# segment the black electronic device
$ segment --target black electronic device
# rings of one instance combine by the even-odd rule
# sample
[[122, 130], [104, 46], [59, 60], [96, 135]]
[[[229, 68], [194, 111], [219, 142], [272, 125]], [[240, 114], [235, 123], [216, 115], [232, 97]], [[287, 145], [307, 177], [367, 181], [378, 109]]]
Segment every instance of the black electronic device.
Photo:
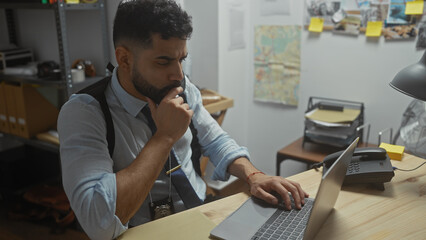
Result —
[[[391, 164], [390, 159], [385, 149], [381, 148], [356, 148], [353, 155], [351, 162], [348, 168], [344, 182], [344, 184], [363, 183], [369, 183], [373, 184], [379, 188], [379, 189], [384, 190], [384, 186], [383, 183], [391, 181], [394, 175], [394, 172]], [[342, 153], [342, 151], [327, 155], [321, 164], [323, 164], [323, 173], [324, 175], [327, 171]]]
[[39, 78], [43, 78], [47, 80], [47, 79], [52, 80], [60, 80], [61, 76], [61, 72], [59, 66], [56, 62], [52, 61], [44, 61], [46, 62], [42, 62], [37, 65], [38, 72], [37, 74]]

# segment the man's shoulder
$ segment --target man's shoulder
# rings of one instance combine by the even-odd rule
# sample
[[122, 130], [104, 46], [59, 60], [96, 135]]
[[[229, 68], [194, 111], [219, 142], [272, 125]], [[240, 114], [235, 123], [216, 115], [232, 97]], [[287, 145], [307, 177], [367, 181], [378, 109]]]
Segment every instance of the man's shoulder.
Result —
[[69, 121], [73, 119], [80, 118], [100, 117], [102, 113], [100, 107], [99, 102], [91, 96], [87, 94], [73, 94], [67, 102], [61, 108], [58, 121]]
[[58, 117], [57, 126], [58, 132], [60, 136], [61, 146], [64, 140], [65, 139], [71, 136], [91, 135], [95, 135], [101, 132], [106, 131], [104, 117], [99, 104], [92, 96], [85, 94], [76, 94], [71, 96], [69, 100], [63, 105], [61, 109]]
[[98, 102], [93, 96], [86, 94], [73, 94], [66, 103], [65, 103], [61, 109], [61, 111], [66, 110], [71, 110], [77, 108], [77, 109], [86, 108], [97, 108], [100, 106]]

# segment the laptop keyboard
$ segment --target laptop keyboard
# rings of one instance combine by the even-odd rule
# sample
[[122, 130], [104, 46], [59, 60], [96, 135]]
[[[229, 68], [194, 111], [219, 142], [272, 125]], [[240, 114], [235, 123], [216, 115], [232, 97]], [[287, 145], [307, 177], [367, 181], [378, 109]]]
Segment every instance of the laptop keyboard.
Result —
[[250, 240], [262, 240], [289, 239], [293, 240], [299, 239], [303, 239], [304, 230], [305, 230], [314, 201], [313, 199], [305, 199], [305, 205], [299, 210], [294, 209], [294, 203], [291, 197], [292, 203], [292, 211], [278, 209], [255, 234]]

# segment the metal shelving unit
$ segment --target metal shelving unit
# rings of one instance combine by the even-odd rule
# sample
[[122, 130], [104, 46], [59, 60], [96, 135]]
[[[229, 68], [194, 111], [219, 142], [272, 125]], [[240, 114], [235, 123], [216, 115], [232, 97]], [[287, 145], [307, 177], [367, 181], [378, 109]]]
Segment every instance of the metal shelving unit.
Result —
[[[84, 82], [78, 83], [73, 83], [71, 76], [71, 62], [69, 54], [68, 31], [66, 24], [67, 13], [71, 11], [93, 11], [100, 14], [100, 21], [99, 25], [101, 29], [102, 46], [103, 56], [103, 66], [107, 66], [110, 59], [106, 23], [106, 17], [105, 0], [100, 0], [96, 3], [67, 4], [64, 0], [58, 0], [58, 2], [53, 4], [31, 3], [0, 3], [0, 9], [5, 9], [6, 20], [9, 36], [9, 42], [16, 44], [16, 33], [14, 19], [14, 11], [20, 9], [40, 9], [48, 11], [54, 11], [56, 29], [59, 52], [59, 56], [61, 75], [60, 79], [43, 79], [36, 76], [10, 75], [0, 74], [0, 81], [30, 84], [36, 84], [45, 87], [52, 87], [58, 89], [58, 102], [60, 106], [67, 101], [70, 95], [95, 82], [110, 74], [108, 70], [104, 67], [102, 72], [98, 72], [99, 76], [86, 78]], [[15, 137], [19, 140], [23, 141], [24, 143], [43, 148], [47, 150], [57, 152], [57, 147], [51, 146], [54, 144], [45, 144], [37, 140], [29, 140], [18, 137]], [[7, 137], [14, 137], [8, 134]]]
[[[106, 29], [106, 20], [105, 5], [103, 0], [99, 0], [97, 3], [91, 4], [66, 4], [61, 1], [61, 2], [56, 3], [54, 7], [58, 41], [59, 45], [60, 58], [62, 78], [66, 81], [67, 87], [66, 86], [68, 96], [75, 92], [74, 89], [74, 85], [71, 78], [71, 65], [69, 57], [68, 48], [67, 32], [66, 21], [66, 11], [85, 10], [95, 10], [99, 11], [101, 19], [101, 25], [102, 39], [104, 58], [104, 66], [107, 66], [109, 59], [108, 43]], [[105, 67], [105, 75], [109, 75], [107, 70]]]
[[0, 79], [3, 81], [8, 82], [12, 82], [30, 84], [35, 84], [52, 87], [60, 88], [64, 88], [66, 82], [62, 80], [51, 80], [41, 79], [36, 76], [18, 75], [10, 75], [0, 74]]
[[[28, 139], [13, 135], [10, 134], [0, 133], [0, 138], [6, 142], [20, 142], [20, 143], [35, 147], [39, 149], [42, 149], [51, 152], [60, 154], [59, 153], [59, 149], [57, 145], [55, 144], [40, 140], [36, 139]], [[1, 148], [0, 151], [2, 150]]]
[[[105, 67], [108, 63], [109, 59], [109, 50], [106, 26], [106, 13], [104, 0], [99, 0], [95, 3], [66, 4], [63, 0], [59, 0], [58, 3], [52, 4], [30, 3], [0, 3], [0, 9], [6, 9], [6, 18], [9, 34], [9, 41], [12, 43], [16, 43], [16, 33], [14, 27], [13, 10], [22, 9], [40, 9], [53, 10], [55, 14], [55, 21], [59, 52], [60, 58], [61, 78], [56, 80], [49, 80], [37, 78], [36, 76], [29, 76], [9, 75], [0, 74], [0, 81], [2, 80], [12, 82], [37, 84], [47, 86], [56, 87], [65, 91], [59, 102], [64, 103], [72, 93], [74, 93], [81, 89], [78, 85], [73, 83], [71, 77], [71, 62], [69, 56], [68, 33], [66, 23], [66, 16], [68, 11], [97, 11], [100, 15], [100, 23], [102, 38], [102, 47], [104, 63]], [[101, 75], [97, 77], [88, 79], [87, 83], [93, 83], [93, 79], [99, 80], [110, 73], [104, 68], [104, 72], [101, 72]]]
[[34, 3], [0, 3], [0, 8], [7, 9], [52, 9], [52, 5], [48, 4]]

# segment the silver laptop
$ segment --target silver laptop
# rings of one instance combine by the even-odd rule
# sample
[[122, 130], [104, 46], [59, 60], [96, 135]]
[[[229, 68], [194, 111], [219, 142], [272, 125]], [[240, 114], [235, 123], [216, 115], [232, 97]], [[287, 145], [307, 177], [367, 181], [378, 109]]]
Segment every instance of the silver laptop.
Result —
[[359, 139], [358, 137], [340, 156], [323, 176], [315, 199], [309, 198], [305, 198], [305, 204], [300, 211], [293, 208], [290, 212], [282, 208], [270, 205], [260, 200], [253, 198], [249, 198], [245, 203], [211, 231], [210, 235], [216, 238], [231, 240], [236, 239], [240, 240], [247, 239], [259, 240], [268, 239], [313, 239], [333, 209], [338, 196], [354, 151]]

